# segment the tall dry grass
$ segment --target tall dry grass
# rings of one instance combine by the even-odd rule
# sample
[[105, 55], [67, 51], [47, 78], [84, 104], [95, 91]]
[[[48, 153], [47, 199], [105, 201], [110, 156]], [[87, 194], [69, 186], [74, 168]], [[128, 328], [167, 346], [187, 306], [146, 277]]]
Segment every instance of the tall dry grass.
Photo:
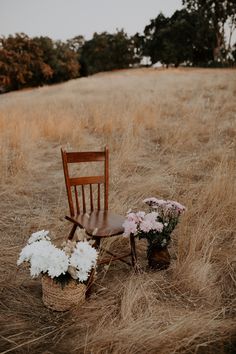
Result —
[[[0, 220], [1, 242], [1, 352], [28, 353], [192, 353], [233, 353], [235, 338], [235, 272], [236, 153], [236, 76], [234, 70], [160, 70], [144, 69], [119, 72], [71, 81], [62, 85], [8, 94], [0, 96], [0, 200], [1, 216]], [[40, 280], [30, 280], [27, 268], [16, 270], [16, 259], [30, 232], [43, 228], [50, 229], [56, 242], [60, 242], [68, 232], [69, 226], [63, 219], [67, 206], [60, 156], [60, 145], [76, 150], [97, 149], [108, 144], [111, 152], [110, 207], [120, 213], [125, 213], [130, 207], [143, 209], [142, 202], [143, 197], [156, 196], [178, 200], [189, 208], [174, 233], [171, 247], [172, 263], [168, 271], [152, 272], [146, 269], [146, 246], [143, 241], [137, 244], [139, 260], [143, 271], [136, 275], [126, 266], [117, 262], [111, 265], [108, 270], [101, 268], [91, 297], [82, 309], [63, 314], [53, 313], [42, 306]], [[117, 240], [109, 247], [126, 248], [126, 240]]]

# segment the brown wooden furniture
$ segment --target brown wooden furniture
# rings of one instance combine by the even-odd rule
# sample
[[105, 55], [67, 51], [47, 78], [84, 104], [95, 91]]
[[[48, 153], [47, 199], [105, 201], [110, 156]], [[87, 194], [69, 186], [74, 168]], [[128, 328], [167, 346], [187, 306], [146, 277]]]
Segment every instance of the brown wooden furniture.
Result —
[[[104, 151], [80, 152], [67, 152], [61, 148], [61, 150], [66, 187], [70, 211], [70, 215], [65, 218], [74, 224], [73, 225], [68, 238], [72, 239], [76, 231], [77, 227], [84, 228], [89, 236], [95, 240], [95, 247], [99, 249], [102, 238], [103, 239], [114, 236], [122, 235], [124, 230], [122, 226], [124, 221], [124, 217], [113, 213], [108, 210], [109, 164], [109, 155], [108, 148], [105, 147]], [[79, 164], [85, 162], [101, 162], [104, 164], [103, 175], [84, 177], [71, 177], [70, 174], [69, 168], [71, 164]], [[122, 255], [116, 255], [107, 250], [103, 250], [111, 256], [98, 262], [100, 264], [110, 263], [112, 261], [119, 260], [133, 266], [136, 266], [136, 254], [134, 237], [130, 236], [130, 252]], [[131, 264], [124, 259], [129, 256], [131, 257]], [[104, 205], [102, 209], [102, 194], [104, 197]], [[96, 187], [97, 192], [95, 197], [94, 187]], [[87, 198], [89, 201], [89, 211], [87, 205]], [[86, 194], [86, 188], [88, 189], [88, 199]], [[102, 193], [102, 186], [105, 191]], [[79, 194], [79, 188], [81, 189]]]

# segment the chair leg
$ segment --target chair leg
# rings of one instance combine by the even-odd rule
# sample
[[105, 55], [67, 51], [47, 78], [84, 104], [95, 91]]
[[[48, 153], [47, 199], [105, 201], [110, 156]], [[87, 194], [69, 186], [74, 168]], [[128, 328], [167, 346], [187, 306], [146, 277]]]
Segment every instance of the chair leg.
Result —
[[135, 269], [136, 268], [137, 262], [136, 247], [135, 243], [135, 239], [133, 235], [130, 235], [130, 239], [131, 255], [131, 259], [132, 265]]
[[73, 239], [75, 232], [78, 226], [79, 225], [73, 224], [72, 228], [69, 234], [68, 239], [71, 240]]
[[87, 284], [86, 293], [85, 295], [87, 299], [91, 294], [91, 288], [94, 282], [95, 274], [96, 270], [94, 269], [92, 269], [92, 270], [89, 277], [88, 283]]
[[101, 240], [102, 239], [98, 238], [93, 239], [95, 240], [95, 242], [93, 246], [96, 250], [99, 250], [100, 245], [101, 241]]

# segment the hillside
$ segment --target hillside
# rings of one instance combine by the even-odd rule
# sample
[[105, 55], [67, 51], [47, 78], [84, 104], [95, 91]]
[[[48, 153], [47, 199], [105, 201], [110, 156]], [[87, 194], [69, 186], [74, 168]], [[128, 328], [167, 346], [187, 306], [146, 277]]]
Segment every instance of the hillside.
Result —
[[[236, 70], [216, 69], [137, 69], [113, 72], [70, 81], [63, 84], [0, 95], [0, 226], [1, 258], [0, 353], [101, 353], [144, 354], [196, 353], [200, 354], [233, 353], [235, 337], [235, 240], [236, 220]], [[68, 234], [70, 226], [64, 217], [68, 210], [60, 152], [61, 146], [73, 150], [99, 150], [107, 144], [110, 149], [110, 208], [123, 215], [131, 208], [138, 210], [143, 208], [142, 199], [154, 196], [180, 201], [188, 208], [174, 232], [170, 250], [172, 261], [169, 269], [161, 272], [150, 271], [146, 266], [146, 245], [144, 241], [137, 241], [138, 259], [142, 270], [136, 274], [125, 264], [116, 262], [108, 268], [100, 267], [91, 297], [80, 310], [66, 313], [53, 313], [42, 305], [40, 279], [31, 280], [27, 267], [17, 268], [16, 263], [20, 251], [32, 232], [43, 229], [50, 230], [56, 243], [60, 243]], [[127, 239], [120, 239], [106, 246], [122, 249], [127, 247]]]

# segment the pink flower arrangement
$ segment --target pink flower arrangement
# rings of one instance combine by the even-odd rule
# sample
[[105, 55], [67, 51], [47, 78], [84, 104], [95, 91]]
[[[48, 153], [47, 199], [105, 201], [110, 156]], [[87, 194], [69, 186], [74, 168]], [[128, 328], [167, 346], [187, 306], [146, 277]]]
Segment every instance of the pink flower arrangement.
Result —
[[183, 205], [175, 201], [159, 199], [153, 197], [151, 198], [146, 198], [144, 201], [150, 208], [149, 212], [147, 213], [143, 211], [133, 212], [128, 211], [126, 219], [123, 225], [124, 229], [124, 236], [128, 236], [132, 235], [147, 239], [149, 243], [156, 243], [163, 247], [169, 243], [170, 239], [170, 235], [176, 226], [179, 220], [180, 215], [187, 209]]
[[130, 236], [130, 234], [137, 235], [141, 232], [146, 232], [154, 231], [161, 232], [164, 226], [162, 223], [157, 221], [158, 213], [154, 211], [154, 212], [147, 213], [140, 211], [136, 213], [132, 212], [127, 214], [127, 218], [123, 225], [123, 226], [125, 230], [124, 235], [126, 236]]

